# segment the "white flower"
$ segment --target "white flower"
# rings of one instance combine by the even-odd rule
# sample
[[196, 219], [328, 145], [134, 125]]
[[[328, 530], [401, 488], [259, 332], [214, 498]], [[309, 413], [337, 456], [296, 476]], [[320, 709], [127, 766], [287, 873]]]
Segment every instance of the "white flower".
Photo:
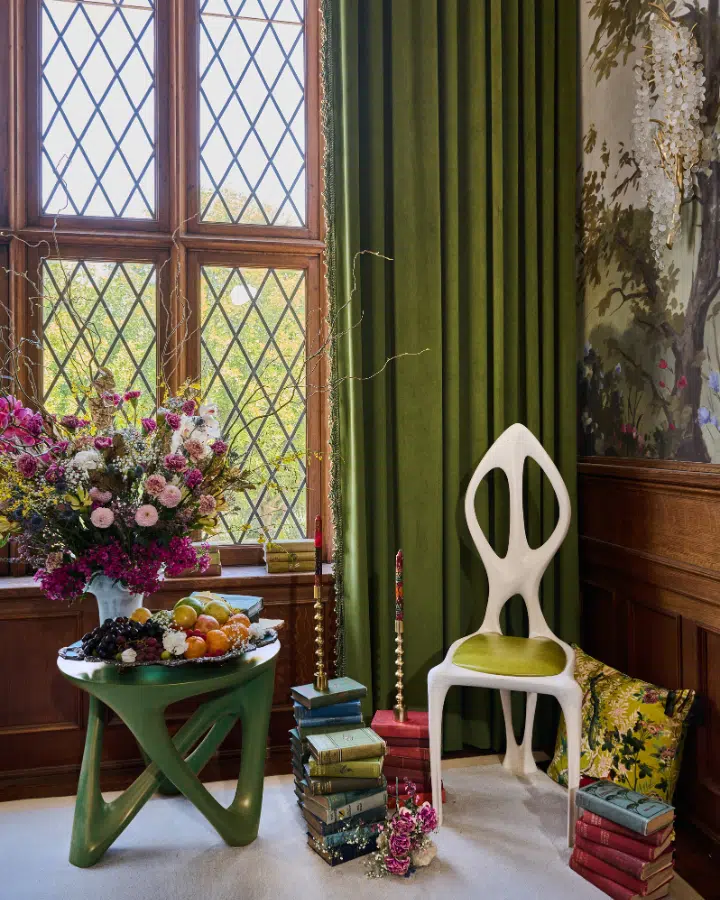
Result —
[[259, 623], [252, 623], [249, 627], [249, 632], [248, 636], [251, 641], [256, 641], [262, 639], [266, 633], [267, 629]]
[[167, 630], [163, 637], [163, 648], [173, 656], [181, 656], [186, 650], [188, 645], [184, 632], [181, 631]]
[[70, 462], [70, 466], [87, 471], [98, 469], [102, 463], [102, 458], [99, 452], [94, 449], [78, 451]]
[[171, 440], [171, 452], [176, 453], [188, 439], [195, 439], [205, 446], [222, 437], [220, 423], [212, 413], [217, 411], [215, 406], [205, 405], [200, 407], [198, 415], [193, 417], [182, 415], [179, 429], [173, 432]]
[[137, 655], [135, 649], [129, 648], [122, 651], [121, 655], [121, 659], [123, 663], [130, 664], [135, 662]]

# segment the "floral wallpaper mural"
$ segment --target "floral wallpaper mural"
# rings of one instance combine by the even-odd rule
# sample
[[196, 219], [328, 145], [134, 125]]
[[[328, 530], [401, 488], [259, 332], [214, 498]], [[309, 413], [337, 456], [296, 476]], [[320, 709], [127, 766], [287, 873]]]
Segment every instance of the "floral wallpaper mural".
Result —
[[720, 0], [585, 0], [581, 22], [583, 151], [581, 193], [578, 209], [581, 351], [579, 363], [579, 452], [584, 455], [614, 455], [720, 463]]

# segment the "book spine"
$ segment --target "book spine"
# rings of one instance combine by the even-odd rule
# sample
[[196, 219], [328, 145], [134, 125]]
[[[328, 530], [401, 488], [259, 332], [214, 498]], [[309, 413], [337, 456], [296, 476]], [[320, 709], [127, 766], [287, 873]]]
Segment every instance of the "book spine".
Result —
[[385, 765], [394, 767], [396, 769], [405, 770], [409, 769], [421, 772], [430, 772], [430, 764], [429, 760], [400, 756], [392, 753], [388, 753], [385, 758]]
[[356, 716], [361, 714], [361, 706], [360, 701], [346, 701], [348, 702], [339, 703], [324, 707], [317, 707], [311, 711], [295, 701], [294, 706], [294, 716], [299, 723], [307, 721], [310, 725], [316, 718]]
[[403, 748], [402, 752], [404, 753], [406, 747], [410, 747], [429, 750], [429, 738], [403, 738], [393, 737], [386, 740], [388, 744], [394, 748]]
[[639, 840], [643, 843], [654, 846], [658, 846], [664, 842], [673, 828], [669, 826], [646, 836], [640, 835], [613, 821], [588, 810], [582, 810], [582, 821], [589, 825], [592, 825], [624, 836], [634, 840]]
[[339, 778], [310, 778], [308, 782], [309, 792], [314, 795], [328, 795], [343, 792], [378, 790], [385, 787], [385, 778], [371, 778], [365, 779], [341, 777]]
[[351, 818], [342, 820], [332, 824], [328, 824], [323, 821], [310, 810], [304, 807], [303, 812], [304, 817], [312, 830], [322, 835], [331, 834], [346, 830], [350, 826], [370, 825], [384, 820], [386, 812], [384, 805], [373, 809], [362, 812]]
[[604, 818], [607, 818], [637, 834], [647, 836], [649, 821], [632, 810], [623, 807], [590, 793], [579, 790], [577, 794], [577, 805]]
[[324, 765], [311, 758], [308, 764], [310, 777], [332, 777], [379, 778], [383, 772], [383, 759], [360, 760]]
[[327, 810], [327, 822], [329, 823], [347, 819], [363, 811], [385, 805], [387, 796], [384, 792], [365, 798], [356, 800], [338, 808]]
[[376, 849], [376, 840], [372, 839], [364, 847], [356, 844], [346, 844], [336, 848], [326, 848], [313, 837], [311, 833], [308, 833], [308, 845], [325, 861], [332, 867], [368, 854], [372, 852]]
[[570, 867], [579, 875], [603, 892], [616, 900], [634, 900], [635, 894], [627, 888], [597, 873], [578, 863], [574, 857], [570, 858]]
[[576, 834], [592, 842], [616, 849], [634, 856], [645, 861], [653, 861], [658, 854], [656, 848], [633, 839], [584, 823], [581, 818], [576, 824]]
[[276, 561], [270, 561], [265, 564], [268, 574], [278, 574], [290, 572], [310, 572], [314, 571], [314, 564], [311, 562], [304, 563], [304, 562], [295, 563]]
[[384, 722], [378, 726], [374, 726], [374, 730], [382, 737], [390, 742], [395, 738], [410, 739], [429, 739], [429, 733], [427, 724], [415, 724], [407, 722], [403, 723], [388, 722]]
[[614, 848], [590, 841], [577, 834], [575, 844], [577, 848], [625, 872], [639, 880], [644, 880], [648, 862]]
[[[345, 724], [337, 724], [330, 726], [323, 726], [314, 723], [313, 725], [307, 725], [303, 724], [297, 726], [297, 730], [300, 740], [304, 742], [308, 736], [311, 736], [315, 734], [327, 734], [347, 730]], [[379, 755], [377, 752], [375, 756]]]
[[341, 725], [347, 728], [357, 726], [362, 726], [365, 722], [361, 713], [356, 715], [340, 717], [333, 716], [325, 717], [316, 716], [311, 720], [313, 728], [324, 728], [335, 725]]
[[643, 896], [647, 891], [647, 882], [645, 882], [585, 851], [576, 847], [572, 855], [576, 862], [588, 869], [625, 887], [634, 893]]
[[384, 773], [389, 783], [394, 785], [396, 778], [399, 782], [401, 790], [402, 789], [406, 778], [413, 783], [419, 788], [431, 788], [431, 778], [429, 772], [423, 773], [416, 771], [410, 771], [403, 769], [397, 769], [393, 767], [385, 767]]
[[326, 765], [335, 763], [346, 762], [371, 758], [376, 758], [384, 752], [375, 742], [371, 744], [359, 745], [330, 748], [320, 750], [316, 758], [321, 765]]
[[395, 755], [404, 759], [414, 759], [418, 761], [424, 761], [429, 762], [430, 758], [430, 754], [429, 747], [415, 746], [400, 746], [392, 741], [388, 741], [388, 756]]

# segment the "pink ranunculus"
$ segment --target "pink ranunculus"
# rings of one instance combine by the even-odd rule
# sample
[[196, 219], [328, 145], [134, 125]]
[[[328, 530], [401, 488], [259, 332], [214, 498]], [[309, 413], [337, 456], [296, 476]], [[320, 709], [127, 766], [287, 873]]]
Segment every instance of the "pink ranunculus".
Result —
[[112, 492], [102, 490], [96, 487], [92, 487], [89, 492], [90, 498], [102, 505], [108, 503], [112, 498]]
[[211, 495], [201, 495], [199, 502], [199, 510], [201, 515], [206, 516], [214, 512], [216, 508], [216, 499]]
[[164, 506], [168, 508], [175, 508], [180, 502], [182, 494], [180, 488], [169, 483], [164, 489], [158, 497], [159, 502]]
[[216, 455], [222, 455], [226, 453], [228, 449], [228, 445], [224, 440], [216, 439], [211, 446], [212, 451]]
[[95, 438], [93, 443], [97, 450], [103, 450], [110, 449], [113, 445], [113, 438], [108, 436], [101, 436]]
[[182, 454], [167, 454], [164, 458], [163, 463], [165, 467], [171, 471], [182, 472], [187, 466], [187, 461]]
[[205, 454], [205, 446], [201, 441], [195, 438], [191, 438], [184, 443], [184, 448], [191, 460], [196, 461], [201, 459]]
[[392, 832], [388, 840], [389, 849], [392, 855], [396, 857], [402, 857], [409, 853], [411, 846], [411, 840], [409, 834], [407, 834]]
[[401, 807], [398, 813], [391, 821], [390, 825], [393, 833], [402, 834], [409, 834], [414, 830], [415, 824], [411, 811], [405, 807]]
[[54, 463], [49, 466], [44, 475], [46, 482], [53, 484], [61, 480], [65, 474], [65, 468], [57, 463]]
[[151, 418], [142, 418], [141, 423], [146, 432], [151, 433], [156, 430], [157, 424], [155, 420]]
[[665, 359], [661, 359], [659, 362], [658, 367], [661, 369], [667, 369], [668, 365]]
[[182, 411], [184, 415], [189, 416], [194, 416], [196, 408], [196, 403], [194, 399], [189, 399], [184, 402], [182, 406]]
[[203, 474], [198, 468], [194, 468], [187, 471], [184, 475], [184, 481], [188, 488], [193, 489], [200, 485], [203, 479]]
[[62, 426], [71, 430], [74, 430], [80, 427], [80, 420], [77, 416], [73, 415], [66, 415], [61, 417], [60, 423]]
[[104, 529], [108, 528], [113, 524], [115, 516], [112, 510], [104, 507], [98, 507], [92, 511], [90, 518], [92, 523], [98, 528]]
[[141, 391], [137, 390], [129, 390], [124, 393], [123, 398], [126, 402], [136, 401], [141, 395]]
[[178, 414], [174, 413], [165, 413], [165, 420], [168, 425], [173, 431], [177, 431], [180, 427], [181, 423], [181, 418]]
[[385, 863], [389, 873], [395, 875], [404, 876], [408, 871], [410, 864], [410, 860], [409, 856], [400, 859], [390, 856], [385, 856]]
[[426, 801], [419, 808], [416, 814], [417, 818], [420, 823], [422, 831], [426, 834], [436, 829], [438, 824], [437, 819], [437, 813], [430, 803]]
[[21, 475], [26, 478], [32, 478], [36, 473], [38, 466], [37, 460], [29, 454], [23, 454], [16, 460], [16, 468]]
[[158, 473], [156, 473], [149, 476], [146, 481], [144, 488], [147, 493], [152, 496], [158, 496], [165, 488], [167, 483], [165, 477]]
[[156, 507], [150, 504], [146, 504], [139, 507], [136, 512], [135, 517], [136, 523], [142, 527], [152, 527], [157, 523], [159, 515]]
[[687, 380], [685, 376], [681, 376], [677, 381], [676, 383], [676, 387], [680, 390], [684, 389], [687, 385]]

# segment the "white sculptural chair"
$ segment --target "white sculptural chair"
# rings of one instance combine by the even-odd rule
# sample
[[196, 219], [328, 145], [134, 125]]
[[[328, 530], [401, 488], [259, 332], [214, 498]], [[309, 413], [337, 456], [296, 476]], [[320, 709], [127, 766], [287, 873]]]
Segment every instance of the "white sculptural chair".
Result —
[[[539, 588], [543, 574], [567, 534], [571, 513], [568, 491], [558, 470], [540, 443], [524, 425], [517, 423], [506, 430], [489, 449], [474, 472], [465, 497], [465, 514], [469, 530], [487, 571], [489, 591], [484, 621], [478, 631], [455, 642], [449, 649], [443, 662], [428, 673], [428, 699], [433, 805], [442, 824], [441, 777], [442, 716], [446, 694], [451, 685], [500, 689], [507, 743], [503, 766], [514, 775], [527, 775], [536, 771], [532, 748], [533, 723], [538, 692], [557, 697], [564, 714], [567, 731], [568, 767], [568, 843], [572, 847], [575, 821], [575, 792], [579, 784], [582, 691], [574, 678], [574, 650], [555, 636], [545, 621], [539, 599]], [[553, 533], [543, 545], [535, 549], [529, 548], [525, 528], [523, 506], [523, 469], [527, 457], [534, 459], [544, 471], [553, 487], [559, 503], [559, 518]], [[480, 527], [475, 510], [475, 496], [483, 477], [496, 468], [504, 470], [508, 481], [510, 496], [510, 523], [507, 555], [501, 559], [493, 550]], [[500, 625], [500, 613], [506, 602], [517, 593], [523, 597], [528, 612], [529, 634], [527, 638], [503, 636]], [[515, 741], [511, 712], [511, 691], [527, 692], [524, 735], [520, 745]]]

